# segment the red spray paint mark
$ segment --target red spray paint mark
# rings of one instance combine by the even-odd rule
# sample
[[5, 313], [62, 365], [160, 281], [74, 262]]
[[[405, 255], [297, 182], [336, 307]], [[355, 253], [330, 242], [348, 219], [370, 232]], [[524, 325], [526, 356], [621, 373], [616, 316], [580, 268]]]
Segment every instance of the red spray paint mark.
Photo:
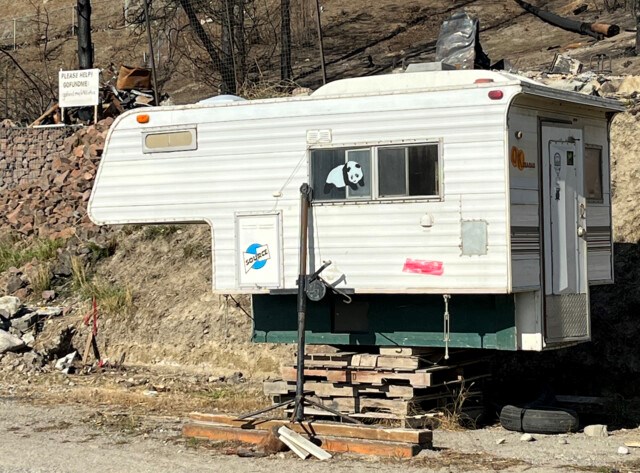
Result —
[[441, 276], [444, 271], [442, 262], [438, 261], [416, 260], [407, 258], [404, 264], [403, 272]]

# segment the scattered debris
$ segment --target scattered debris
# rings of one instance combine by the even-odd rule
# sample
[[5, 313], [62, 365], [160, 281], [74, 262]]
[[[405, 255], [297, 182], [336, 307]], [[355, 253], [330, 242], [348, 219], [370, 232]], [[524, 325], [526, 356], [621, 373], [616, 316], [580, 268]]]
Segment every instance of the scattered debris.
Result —
[[572, 12], [574, 15], [578, 15], [588, 10], [588, 4], [580, 4], [580, 5], [573, 9]]
[[500, 445], [505, 443], [506, 441], [506, 439], [505, 438], [501, 438], [496, 440], [496, 445]]
[[527, 442], [531, 442], [535, 440], [535, 439], [532, 434], [525, 433], [520, 437], [520, 441]]
[[598, 437], [603, 438], [608, 436], [608, 430], [606, 425], [596, 424], [592, 425], [584, 426], [584, 434], [589, 437]]
[[577, 74], [581, 72], [583, 66], [581, 62], [567, 55], [556, 53], [551, 65], [549, 72], [555, 74]]
[[565, 438], [560, 438], [558, 441], [559, 444], [564, 445], [568, 444], [568, 440]]
[[563, 29], [581, 34], [588, 35], [598, 39], [615, 36], [620, 33], [620, 27], [616, 25], [611, 25], [600, 23], [587, 23], [568, 19], [541, 9], [521, 0], [515, 0], [522, 8], [528, 12], [533, 14], [545, 22]]
[[305, 438], [284, 426], [283, 426], [278, 429], [279, 438], [285, 438], [290, 443], [295, 444], [298, 449], [306, 451], [320, 460], [327, 460], [332, 458], [332, 455]]
[[[103, 118], [114, 118], [127, 110], [140, 107], [156, 106], [150, 78], [151, 73], [149, 69], [122, 65], [116, 73], [113, 68], [103, 71], [103, 75], [111, 74], [111, 78], [106, 82], [101, 84], [99, 91], [99, 102], [98, 117]], [[64, 120], [65, 124], [87, 124], [94, 121], [94, 107], [83, 107], [81, 108], [65, 109]], [[63, 119], [59, 105], [56, 103], [31, 124], [31, 127], [63, 123]], [[165, 94], [162, 98], [163, 103], [170, 98]]]
[[617, 453], [621, 455], [627, 455], [631, 452], [630, 451], [627, 447], [623, 446], [619, 446], [617, 450]]
[[55, 366], [56, 369], [63, 372], [65, 374], [69, 374], [74, 361], [77, 355], [77, 351], [74, 351], [56, 361]]
[[480, 27], [479, 20], [471, 17], [465, 12], [456, 12], [449, 19], [443, 22], [436, 45], [436, 55], [435, 60], [457, 69], [488, 69], [491, 63], [489, 58], [484, 52], [480, 44], [480, 37], [479, 39]]

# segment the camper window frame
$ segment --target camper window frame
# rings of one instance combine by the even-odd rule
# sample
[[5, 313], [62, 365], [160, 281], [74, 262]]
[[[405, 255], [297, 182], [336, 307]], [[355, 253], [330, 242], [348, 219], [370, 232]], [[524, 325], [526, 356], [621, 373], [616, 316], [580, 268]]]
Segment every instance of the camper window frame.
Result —
[[[147, 128], [143, 129], [141, 134], [143, 154], [166, 153], [184, 151], [192, 151], [198, 149], [198, 142], [197, 125], [189, 125], [187, 126], [181, 125], [179, 126]], [[192, 137], [191, 143], [186, 145], [151, 148], [147, 147], [146, 140], [149, 135], [167, 134], [176, 133], [181, 133], [183, 132], [189, 132]]]
[[[443, 201], [444, 192], [443, 165], [443, 139], [439, 139], [397, 140], [357, 143], [335, 143], [312, 146], [307, 148], [309, 182], [313, 185], [312, 162], [312, 151], [317, 150], [342, 149], [346, 151], [370, 149], [371, 166], [373, 173], [371, 180], [371, 197], [349, 197], [347, 192], [347, 197], [343, 199], [335, 199], [317, 200], [314, 196], [313, 205], [337, 205], [372, 204], [409, 202]], [[383, 148], [426, 146], [435, 145], [437, 149], [436, 182], [436, 194], [430, 195], [419, 195], [379, 196], [379, 176], [378, 149]], [[409, 181], [408, 172], [405, 178]]]
[[[605, 163], [604, 156], [604, 150], [602, 145], [585, 143], [583, 154], [583, 190], [587, 203], [600, 204], [604, 204], [605, 194], [605, 186], [604, 179], [605, 174], [604, 163]], [[587, 175], [587, 149], [599, 150], [599, 168], [600, 194], [600, 198], [595, 198], [587, 196], [587, 188], [585, 180]]]

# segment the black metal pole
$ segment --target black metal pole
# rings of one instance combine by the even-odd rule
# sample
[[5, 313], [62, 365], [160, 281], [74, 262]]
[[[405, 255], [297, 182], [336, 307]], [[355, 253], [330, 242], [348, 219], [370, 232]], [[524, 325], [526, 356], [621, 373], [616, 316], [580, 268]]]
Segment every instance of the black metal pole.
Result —
[[304, 366], [305, 344], [306, 302], [307, 257], [308, 249], [308, 218], [310, 195], [310, 187], [305, 182], [300, 189], [301, 197], [300, 212], [300, 240], [299, 263], [298, 289], [297, 300], [298, 324], [297, 378], [296, 381], [296, 400], [294, 412], [294, 420], [301, 423], [304, 419]]
[[148, 3], [149, 3], [149, 0], [143, 0], [144, 5], [145, 17], [147, 35], [148, 39], [148, 43], [150, 59], [152, 74], [154, 98], [155, 105], [159, 106], [158, 90], [157, 83], [156, 69], [154, 53], [150, 22]]
[[327, 80], [325, 61], [324, 51], [323, 44], [323, 37], [321, 25], [321, 16], [320, 18], [321, 10], [319, 0], [316, 0], [316, 9], [317, 13], [316, 17], [317, 31], [319, 43], [319, 49], [320, 55], [322, 76], [323, 80], [323, 84], [326, 84]]

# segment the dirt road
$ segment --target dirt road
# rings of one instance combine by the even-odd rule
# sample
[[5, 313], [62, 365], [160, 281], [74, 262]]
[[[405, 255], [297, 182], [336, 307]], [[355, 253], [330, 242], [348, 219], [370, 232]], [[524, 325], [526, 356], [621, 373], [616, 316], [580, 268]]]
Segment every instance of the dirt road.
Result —
[[[182, 418], [147, 414], [136, 415], [134, 410], [115, 407], [96, 408], [78, 404], [46, 406], [29, 404], [18, 398], [0, 397], [0, 473], [55, 473], [120, 472], [124, 473], [167, 472], [278, 472], [299, 470], [302, 462], [289, 453], [263, 458], [240, 458], [234, 455], [225, 455], [225, 446], [183, 439], [180, 434]], [[434, 437], [435, 450], [422, 452], [417, 458], [407, 461], [341, 456], [324, 463], [308, 460], [304, 464], [305, 472], [312, 473], [373, 472], [390, 473], [398, 470], [448, 472], [481, 471], [527, 472], [532, 473], [576, 471], [611, 472], [640, 471], [635, 451], [624, 459], [615, 452], [625, 439], [638, 435], [638, 431], [622, 432], [606, 439], [589, 439], [580, 434], [563, 437], [562, 444], [557, 437], [539, 437], [534, 443], [519, 442], [518, 435], [496, 428], [472, 431], [456, 432], [435, 431]], [[497, 438], [506, 438], [504, 445], [496, 445]]]

